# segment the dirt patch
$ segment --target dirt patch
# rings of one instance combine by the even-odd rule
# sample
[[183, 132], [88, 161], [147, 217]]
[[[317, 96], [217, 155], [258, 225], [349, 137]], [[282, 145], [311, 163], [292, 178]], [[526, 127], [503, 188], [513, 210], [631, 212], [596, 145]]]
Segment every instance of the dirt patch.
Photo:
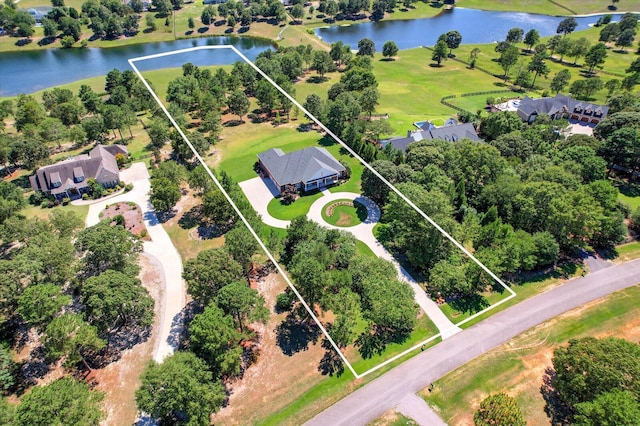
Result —
[[160, 321], [160, 300], [162, 296], [163, 287], [159, 270], [152, 260], [143, 255], [139, 262], [141, 269], [139, 276], [143, 284], [155, 301], [155, 322], [151, 337], [145, 342], [141, 343], [122, 353], [122, 357], [117, 361], [101, 369], [94, 370], [92, 377], [98, 382], [96, 389], [106, 392], [103, 407], [108, 417], [100, 424], [105, 425], [119, 425], [132, 424], [136, 421], [137, 411], [135, 400], [135, 392], [140, 384], [140, 377], [146, 366], [152, 358], [157, 329]]
[[286, 283], [279, 274], [273, 273], [258, 282], [258, 289], [265, 298], [267, 305], [271, 311], [270, 319], [265, 326], [256, 327], [262, 338], [259, 345], [260, 351], [258, 361], [246, 371], [243, 378], [231, 383], [229, 404], [213, 417], [214, 424], [219, 425], [252, 424], [272, 413], [279, 411], [294, 401], [323, 378], [318, 370], [318, 366], [324, 354], [320, 341], [315, 344], [310, 344], [307, 350], [300, 351], [290, 356], [285, 355], [276, 342], [276, 327], [286, 318], [286, 313], [277, 314], [274, 310], [276, 296], [286, 288]]
[[109, 204], [100, 214], [100, 219], [112, 219], [121, 216], [124, 218], [124, 227], [133, 234], [138, 236], [145, 240], [150, 240], [148, 233], [143, 221], [142, 209], [136, 204], [132, 202], [117, 202], [119, 203]]

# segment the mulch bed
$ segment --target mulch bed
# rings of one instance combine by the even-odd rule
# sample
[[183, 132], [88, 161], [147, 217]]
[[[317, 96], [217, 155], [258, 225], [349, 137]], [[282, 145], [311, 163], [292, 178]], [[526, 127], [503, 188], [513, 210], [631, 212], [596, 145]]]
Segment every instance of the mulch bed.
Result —
[[102, 220], [112, 218], [120, 215], [124, 218], [125, 228], [133, 234], [138, 236], [144, 240], [150, 240], [148, 233], [143, 221], [142, 209], [136, 204], [131, 202], [121, 202], [108, 205], [107, 206], [100, 216]]

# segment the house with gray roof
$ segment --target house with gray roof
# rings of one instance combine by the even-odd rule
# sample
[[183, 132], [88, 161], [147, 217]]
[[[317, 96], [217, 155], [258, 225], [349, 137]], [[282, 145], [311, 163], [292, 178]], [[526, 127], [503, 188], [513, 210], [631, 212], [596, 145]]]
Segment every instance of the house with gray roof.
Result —
[[280, 148], [273, 148], [258, 155], [258, 160], [261, 171], [273, 181], [281, 194], [287, 186], [291, 185], [298, 189], [305, 191], [322, 188], [336, 183], [345, 176], [346, 168], [323, 147], [311, 147], [285, 154]]
[[119, 168], [116, 159], [116, 155], [121, 154], [127, 156], [128, 152], [125, 146], [116, 144], [105, 146], [99, 144], [88, 153], [69, 158], [55, 164], [42, 167], [35, 172], [29, 179], [33, 190], [52, 195], [58, 198], [77, 198], [84, 192], [88, 191], [88, 180], [92, 178], [106, 188], [113, 187], [120, 182]]
[[439, 139], [447, 141], [454, 142], [464, 139], [468, 139], [474, 141], [483, 141], [478, 135], [472, 123], [460, 123], [448, 121], [446, 126], [436, 127], [428, 122], [419, 126], [420, 130], [416, 131], [408, 131], [406, 137], [397, 137], [382, 141], [383, 145], [391, 144], [395, 148], [405, 153], [409, 144], [417, 141]]
[[534, 99], [525, 96], [521, 101], [516, 112], [521, 119], [526, 122], [531, 123], [535, 120], [538, 115], [544, 114], [554, 119], [564, 118], [594, 125], [598, 123], [607, 116], [609, 108], [608, 106], [572, 99], [570, 95], [557, 94], [555, 97], [549, 97]]

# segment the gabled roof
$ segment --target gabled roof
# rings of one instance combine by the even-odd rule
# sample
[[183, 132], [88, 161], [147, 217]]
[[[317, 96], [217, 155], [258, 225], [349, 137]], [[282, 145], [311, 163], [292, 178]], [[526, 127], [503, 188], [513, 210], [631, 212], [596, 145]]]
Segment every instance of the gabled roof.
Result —
[[281, 186], [303, 182], [307, 182], [340, 173], [345, 171], [345, 167], [330, 154], [325, 148], [319, 147], [311, 147], [285, 154], [281, 149], [274, 148], [259, 154], [258, 157], [269, 173], [277, 182]]
[[465, 139], [469, 139], [473, 141], [482, 141], [478, 135], [472, 123], [457, 123], [448, 125], [441, 127], [432, 127], [428, 130], [424, 130], [413, 132], [409, 131], [407, 137], [397, 137], [381, 142], [385, 145], [389, 143], [395, 148], [405, 153], [409, 144], [422, 140], [426, 140], [439, 139], [453, 142]]
[[596, 111], [605, 115], [610, 107], [572, 99], [570, 95], [557, 94], [555, 97], [549, 97], [534, 99], [525, 96], [521, 101], [518, 110], [518, 115], [525, 119], [533, 115], [539, 114], [554, 115], [563, 112], [572, 112], [577, 109], [578, 112], [587, 111]]
[[[42, 167], [30, 178], [32, 188], [37, 191], [50, 192], [54, 195], [62, 193], [71, 188], [80, 189], [86, 187], [89, 178], [94, 178], [100, 183], [106, 183], [119, 179], [119, 169], [114, 155], [121, 154], [127, 155], [127, 148], [121, 145], [97, 145], [87, 154], [82, 154], [62, 161], [55, 164]], [[60, 186], [52, 187], [54, 182], [61, 182]], [[85, 178], [80, 181], [80, 177]]]

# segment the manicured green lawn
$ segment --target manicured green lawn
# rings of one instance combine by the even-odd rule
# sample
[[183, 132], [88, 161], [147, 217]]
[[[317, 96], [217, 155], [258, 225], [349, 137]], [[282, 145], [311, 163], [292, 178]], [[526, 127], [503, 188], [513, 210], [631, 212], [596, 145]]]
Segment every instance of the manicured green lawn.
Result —
[[[555, 15], [587, 14], [594, 13], [605, 13], [612, 12], [607, 8], [611, 3], [610, 1], [594, 0], [558, 0], [551, 2], [548, 0], [499, 0], [495, 1], [477, 0], [457, 0], [456, 5], [462, 7], [489, 10], [495, 10], [514, 11], [532, 13]], [[640, 1], [637, 0], [619, 1], [617, 12], [630, 11], [636, 11], [640, 10]]]
[[450, 424], [471, 424], [473, 414], [481, 400], [489, 394], [499, 392], [506, 392], [515, 398], [529, 424], [549, 424], [544, 409], [544, 401], [540, 391], [545, 368], [551, 366], [550, 356], [554, 348], [565, 343], [570, 339], [589, 336], [624, 336], [636, 342], [638, 338], [638, 329], [640, 286], [635, 286], [608, 296], [594, 306], [580, 309], [552, 320], [520, 335], [505, 344], [470, 362], [436, 382], [433, 392], [422, 390], [422, 396], [435, 407], [444, 421]]
[[615, 248], [615, 254], [617, 255], [615, 259], [616, 262], [623, 262], [639, 258], [640, 256], [640, 242], [637, 241], [632, 242], [620, 245]]
[[623, 181], [615, 181], [614, 184], [619, 190], [618, 196], [618, 200], [623, 203], [627, 205], [632, 211], [640, 207], [640, 186], [633, 184], [629, 184]]
[[[327, 204], [322, 209], [322, 218], [328, 223], [335, 226], [350, 227], [361, 223], [366, 219], [367, 215], [366, 207], [359, 203], [348, 200], [337, 200]], [[330, 215], [327, 214], [333, 205], [334, 206]]]
[[323, 195], [321, 192], [316, 192], [312, 194], [302, 196], [292, 203], [288, 205], [282, 204], [279, 198], [272, 199], [268, 205], [267, 209], [270, 215], [277, 219], [286, 220], [291, 220], [299, 216], [307, 214], [311, 205]]
[[36, 218], [45, 220], [49, 220], [49, 216], [54, 210], [61, 209], [65, 211], [73, 211], [77, 215], [84, 221], [88, 213], [89, 207], [88, 205], [77, 206], [69, 204], [65, 206], [59, 206], [52, 208], [42, 208], [38, 206], [29, 205], [20, 211], [20, 214], [28, 218]]

